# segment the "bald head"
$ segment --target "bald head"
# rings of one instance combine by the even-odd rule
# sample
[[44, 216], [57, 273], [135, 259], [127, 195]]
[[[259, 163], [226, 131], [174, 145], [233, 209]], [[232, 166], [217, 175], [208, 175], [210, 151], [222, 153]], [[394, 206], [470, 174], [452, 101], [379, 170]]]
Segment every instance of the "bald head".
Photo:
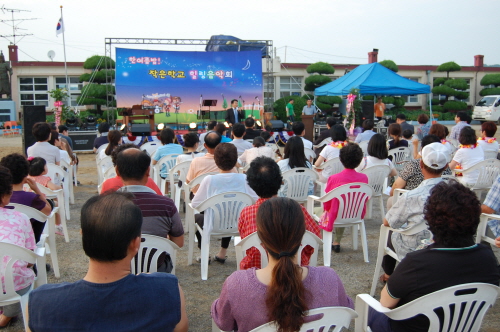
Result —
[[146, 153], [138, 149], [130, 148], [118, 153], [116, 160], [116, 170], [118, 174], [122, 179], [124, 181], [134, 180], [137, 181], [145, 180], [147, 183], [147, 177], [149, 174], [149, 170], [151, 159]]
[[222, 137], [218, 132], [212, 131], [213, 132], [209, 132], [205, 137], [205, 146], [209, 152], [213, 154], [215, 149], [217, 146], [221, 141]]

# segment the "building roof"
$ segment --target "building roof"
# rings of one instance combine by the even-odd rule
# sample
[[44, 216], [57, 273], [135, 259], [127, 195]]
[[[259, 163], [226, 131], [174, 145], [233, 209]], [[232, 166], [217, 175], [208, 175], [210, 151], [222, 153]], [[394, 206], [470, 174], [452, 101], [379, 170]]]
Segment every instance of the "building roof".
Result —
[[[425, 71], [427, 70], [436, 71], [438, 66], [434, 65], [398, 65], [399, 71]], [[500, 72], [500, 67], [490, 67], [482, 66], [484, 67], [466, 66], [462, 66], [460, 71], [471, 72], [481, 71], [484, 72]], [[306, 68], [311, 64], [299, 63], [282, 63], [281, 65], [288, 69], [304, 69]], [[358, 64], [331, 64], [336, 70], [340, 70], [345, 69], [352, 70], [360, 65]]]
[[[18, 62], [11, 62], [11, 66], [14, 67], [64, 67], [64, 62], [42, 61], [20, 61]], [[83, 68], [83, 66], [84, 62], [68, 62], [66, 63], [68, 67], [78, 67]]]

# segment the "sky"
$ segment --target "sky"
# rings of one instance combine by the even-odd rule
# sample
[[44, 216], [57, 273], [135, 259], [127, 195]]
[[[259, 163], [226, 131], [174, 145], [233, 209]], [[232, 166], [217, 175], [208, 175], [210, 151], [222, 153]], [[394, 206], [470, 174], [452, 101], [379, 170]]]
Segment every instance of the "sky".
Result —
[[[497, 15], [500, 11], [500, 0], [353, 0], [349, 1], [329, 0], [255, 0], [251, 1], [225, 0], [193, 0], [173, 1], [87, 0], [83, 1], [67, 0], [4, 0], [3, 8], [25, 10], [14, 14], [14, 19], [35, 19], [15, 22], [18, 28], [15, 34], [33, 34], [29, 36], [16, 38], [20, 61], [51, 61], [46, 54], [52, 49], [55, 53], [54, 61], [64, 61], [62, 35], [56, 36], [56, 26], [61, 14], [60, 5], [63, 5], [67, 61], [82, 61], [95, 54], [105, 55], [104, 38], [116, 38], [208, 39], [213, 35], [224, 34], [250, 40], [256, 39], [271, 40], [282, 62], [295, 63], [310, 63], [322, 61], [334, 64], [367, 64], [367, 53], [375, 48], [379, 49], [378, 61], [389, 59], [400, 65], [438, 65], [445, 62], [454, 61], [463, 66], [473, 66], [474, 55], [483, 54], [485, 64], [500, 64], [500, 44], [497, 38], [499, 31]], [[123, 47], [178, 51], [204, 51], [204, 46], [189, 47], [149, 45], [145, 46], [117, 45]], [[0, 11], [0, 36], [12, 35], [11, 13]], [[0, 38], [0, 50], [7, 54], [7, 46], [14, 41], [12, 37]]]

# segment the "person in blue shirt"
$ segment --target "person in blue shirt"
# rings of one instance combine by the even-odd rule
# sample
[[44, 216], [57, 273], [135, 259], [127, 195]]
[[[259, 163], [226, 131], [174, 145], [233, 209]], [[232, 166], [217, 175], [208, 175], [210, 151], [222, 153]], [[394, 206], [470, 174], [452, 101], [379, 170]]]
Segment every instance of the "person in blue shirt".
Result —
[[[175, 136], [175, 132], [170, 128], [166, 127], [161, 131], [160, 135], [160, 139], [163, 146], [159, 147], [156, 151], [152, 159], [152, 165], [156, 165], [160, 159], [168, 155], [178, 155], [183, 154], [183, 148], [181, 145], [173, 143]], [[160, 175], [162, 178], [166, 178], [168, 171], [165, 164], [161, 168]]]
[[227, 130], [226, 126], [222, 123], [218, 123], [215, 128], [215, 132], [216, 130], [222, 137], [221, 143], [226, 143], [233, 142], [231, 141], [233, 140], [226, 136], [227, 132]]

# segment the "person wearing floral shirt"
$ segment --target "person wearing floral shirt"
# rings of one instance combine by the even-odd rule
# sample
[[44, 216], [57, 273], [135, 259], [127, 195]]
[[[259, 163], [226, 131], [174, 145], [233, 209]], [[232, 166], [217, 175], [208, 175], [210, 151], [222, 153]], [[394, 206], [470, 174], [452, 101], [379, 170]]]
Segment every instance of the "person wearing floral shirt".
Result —
[[[36, 249], [35, 237], [31, 226], [30, 221], [26, 215], [5, 207], [10, 203], [10, 198], [12, 194], [12, 185], [13, 179], [8, 169], [0, 165], [0, 242], [8, 243], [32, 250]], [[35, 277], [34, 271], [29, 267], [27, 262], [17, 260], [13, 265], [14, 285], [16, 292], [20, 295], [26, 294], [30, 289]], [[3, 312], [0, 316], [0, 328], [6, 327], [11, 324], [12, 319], [22, 312], [19, 302], [14, 304], [3, 306]], [[2, 268], [0, 269], [3, 273], [10, 257], [4, 256], [2, 262]], [[6, 275], [1, 275], [2, 282]]]
[[[500, 213], [500, 176], [498, 176], [493, 184], [486, 197], [481, 207], [481, 212], [488, 214], [496, 214]], [[496, 247], [500, 248], [500, 220], [493, 219], [488, 221], [487, 236], [496, 238], [495, 243]], [[496, 257], [500, 260], [500, 249], [492, 248], [494, 252]]]

